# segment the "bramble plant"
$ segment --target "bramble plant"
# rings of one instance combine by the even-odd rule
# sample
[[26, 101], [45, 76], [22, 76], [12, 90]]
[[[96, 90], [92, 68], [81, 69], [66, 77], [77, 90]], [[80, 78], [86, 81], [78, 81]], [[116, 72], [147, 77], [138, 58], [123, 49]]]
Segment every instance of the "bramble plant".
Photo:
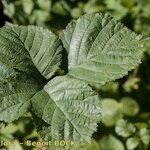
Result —
[[[101, 119], [101, 111], [102, 109], [100, 96], [98, 95], [97, 90], [106, 83], [120, 78], [126, 75], [140, 63], [145, 48], [144, 46], [147, 41], [142, 35], [138, 35], [126, 28], [124, 25], [117, 21], [107, 14], [96, 13], [82, 16], [75, 21], [71, 21], [59, 37], [47, 29], [34, 26], [20, 26], [9, 24], [0, 29], [0, 102], [0, 121], [11, 122], [17, 119], [27, 112], [31, 112], [35, 121], [35, 124], [42, 138], [46, 140], [71, 140], [78, 143], [90, 142], [93, 132], [96, 131], [97, 124]], [[109, 138], [115, 140], [111, 135]]]

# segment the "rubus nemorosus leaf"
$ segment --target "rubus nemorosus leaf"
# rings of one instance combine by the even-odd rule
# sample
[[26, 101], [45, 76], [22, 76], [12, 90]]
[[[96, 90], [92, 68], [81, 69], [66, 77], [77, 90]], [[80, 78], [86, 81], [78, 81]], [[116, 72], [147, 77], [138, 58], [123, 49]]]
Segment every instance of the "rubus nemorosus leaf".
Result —
[[96, 130], [97, 124], [97, 123], [100, 119], [100, 114], [101, 110], [99, 97], [97, 95], [88, 85], [88, 84], [82, 81], [64, 76], [60, 76], [62, 77], [57, 77], [52, 80], [45, 86], [43, 90], [39, 92], [32, 98], [32, 102], [33, 112], [40, 118], [50, 125], [51, 125], [51, 130], [50, 134], [52, 139], [64, 139], [66, 140], [71, 139], [77, 141], [89, 141], [93, 132]]
[[31, 78], [20, 75], [19, 77], [14, 77], [16, 78], [8, 81], [10, 82], [0, 83], [0, 121], [10, 122], [15, 120], [16, 119], [17, 119], [29, 110], [30, 104], [30, 100], [34, 95], [36, 92], [40, 90], [40, 88], [33, 78]]
[[60, 36], [64, 46], [68, 53], [68, 62], [69, 74], [74, 77], [88, 82], [93, 85], [102, 85], [109, 81], [114, 80], [120, 78], [125, 75], [136, 66], [140, 63], [142, 54], [142, 49], [143, 45], [141, 44], [142, 40], [142, 35], [137, 35], [129, 30], [124, 25], [117, 21], [107, 14], [98, 13], [96, 14], [91, 14], [85, 15], [81, 17], [76, 21], [72, 21], [66, 28]]
[[[63, 32], [60, 37], [60, 39], [50, 31], [39, 27], [29, 26], [8, 25], [0, 29], [0, 121], [11, 122], [19, 117], [29, 110], [32, 112], [34, 118], [37, 122], [37, 126], [40, 125], [41, 133], [45, 135], [47, 138], [60, 140], [61, 139], [79, 141], [89, 141], [93, 133], [96, 129], [97, 124], [100, 118], [101, 107], [99, 98], [97, 94], [89, 85], [100, 86], [109, 81], [117, 79], [127, 74], [133, 68], [140, 63], [143, 50], [143, 37], [132, 32], [108, 15], [106, 14], [96, 13], [98, 14], [90, 14], [82, 16], [76, 21], [72, 21]], [[62, 52], [63, 46], [67, 50], [68, 56], [68, 74], [64, 76], [58, 77], [53, 76], [58, 70], [62, 60]], [[45, 77], [44, 83], [41, 81]]]
[[60, 52], [62, 48], [61, 43], [57, 36], [56, 36], [51, 32], [42, 28], [31, 26], [26, 26], [28, 27], [22, 26], [10, 25], [4, 27], [0, 29], [0, 120], [10, 122], [19, 117], [27, 111], [29, 107], [32, 96], [41, 89], [41, 85], [33, 78], [28, 76], [32, 76], [38, 79], [41, 76], [37, 76], [40, 72], [45, 78], [49, 79], [58, 69], [61, 62], [61, 56]]
[[36, 67], [43, 76], [48, 79], [57, 71], [61, 62], [61, 53], [62, 47], [59, 38], [50, 31], [49, 30], [38, 27], [30, 26], [23, 26], [9, 25], [0, 29], [0, 62], [2, 62], [2, 64], [7, 64], [7, 66], [11, 67], [11, 68], [30, 73], [34, 75], [35, 67]]

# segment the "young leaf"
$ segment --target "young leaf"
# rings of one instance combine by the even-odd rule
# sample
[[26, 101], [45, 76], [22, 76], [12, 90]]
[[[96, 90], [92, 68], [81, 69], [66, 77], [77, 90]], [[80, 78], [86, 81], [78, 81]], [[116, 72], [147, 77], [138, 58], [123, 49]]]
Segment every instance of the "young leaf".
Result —
[[0, 29], [0, 62], [12, 68], [31, 73], [35, 76], [35, 73], [36, 67], [42, 75], [47, 79], [49, 79], [59, 68], [59, 66], [61, 62], [61, 55], [60, 53], [62, 49], [61, 43], [59, 39], [51, 32], [49, 30], [38, 27], [30, 26], [23, 26], [9, 25]]
[[116, 133], [121, 136], [126, 138], [127, 137], [128, 137], [135, 133], [136, 129], [134, 125], [130, 123], [129, 123], [125, 120], [122, 119], [118, 121], [115, 128]]
[[102, 137], [99, 142], [100, 145], [100, 149], [105, 150], [125, 150], [123, 143], [118, 139], [112, 135], [106, 135]]
[[150, 142], [150, 130], [145, 128], [141, 129], [140, 130], [140, 137], [142, 142], [146, 145], [148, 145]]
[[2, 3], [4, 8], [3, 12], [4, 10], [4, 14], [11, 18], [14, 16], [15, 12], [15, 4], [11, 2], [9, 3], [8, 4], [7, 0], [3, 0], [1, 1]]
[[68, 61], [69, 75], [74, 77], [88, 82], [93, 85], [102, 85], [109, 81], [114, 80], [120, 78], [125, 75], [139, 64], [141, 60], [142, 52], [142, 36], [137, 35], [129, 30], [125, 27], [119, 22], [114, 19], [107, 14], [96, 13], [98, 14], [88, 14], [81, 17], [75, 22], [71, 22], [63, 32], [60, 37], [68, 53]]
[[132, 138], [128, 138], [126, 144], [128, 150], [133, 150], [138, 146], [140, 141], [138, 137], [130, 137]]
[[115, 125], [117, 121], [123, 117], [120, 106], [120, 104], [116, 101], [112, 99], [107, 98], [103, 100], [102, 103], [102, 122], [107, 126], [111, 126]]
[[53, 139], [63, 139], [67, 140], [70, 139], [76, 141], [74, 142], [78, 142], [83, 141], [81, 142], [89, 141], [91, 136], [96, 129], [97, 125], [98, 120], [99, 122], [101, 109], [100, 106], [100, 102], [99, 98], [95, 92], [88, 85], [88, 84], [76, 79], [73, 79], [66, 76], [61, 76], [63, 77], [57, 77], [52, 80], [45, 86], [43, 90], [39, 92], [33, 97], [32, 102], [33, 111], [37, 116], [50, 125], [50, 128], [48, 129], [46, 135], [49, 131], [49, 136]]
[[34, 7], [34, 2], [31, 0], [22, 0], [22, 5], [23, 9], [26, 14], [31, 15], [31, 13]]
[[130, 97], [124, 97], [121, 99], [121, 103], [122, 111], [125, 115], [133, 117], [134, 116], [138, 114], [139, 110], [139, 106], [137, 102], [132, 98]]

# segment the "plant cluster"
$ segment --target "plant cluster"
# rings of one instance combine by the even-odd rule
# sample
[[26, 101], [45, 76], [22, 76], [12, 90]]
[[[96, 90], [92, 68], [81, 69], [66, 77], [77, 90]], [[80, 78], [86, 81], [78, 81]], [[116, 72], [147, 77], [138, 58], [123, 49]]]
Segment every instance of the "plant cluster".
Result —
[[[7, 146], [7, 150], [38, 150], [43, 148], [35, 147], [28, 147], [20, 144], [27, 140], [36, 141], [44, 140], [69, 139], [75, 141], [76, 146], [68, 148], [72, 150], [104, 150], [109, 149], [118, 150], [148, 150], [150, 146], [150, 80], [149, 76], [150, 72], [150, 50], [149, 39], [144, 36], [135, 34], [140, 32], [144, 35], [150, 35], [150, 27], [149, 12], [150, 2], [147, 0], [142, 1], [136, 0], [51, 0], [2, 0], [3, 11], [6, 16], [8, 16], [13, 24], [7, 23], [4, 27], [0, 29], [0, 127], [0, 140], [10, 142], [15, 141], [15, 147]], [[115, 20], [115, 18], [119, 19], [123, 24]], [[114, 18], [105, 13], [106, 12], [110, 13]], [[123, 23], [135, 33], [126, 28]], [[85, 145], [89, 140], [91, 143]], [[95, 14], [97, 12], [105, 12]], [[53, 30], [57, 35], [52, 32]]]

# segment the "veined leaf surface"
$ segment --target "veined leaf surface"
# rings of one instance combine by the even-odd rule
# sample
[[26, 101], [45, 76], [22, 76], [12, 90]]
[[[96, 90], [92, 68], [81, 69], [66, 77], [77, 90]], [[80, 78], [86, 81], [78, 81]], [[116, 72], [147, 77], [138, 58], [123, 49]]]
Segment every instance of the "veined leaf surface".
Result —
[[75, 141], [89, 141], [91, 136], [96, 129], [97, 125], [98, 120], [99, 122], [101, 109], [100, 106], [100, 102], [99, 98], [95, 92], [88, 85], [88, 84], [76, 79], [70, 78], [66, 76], [60, 76], [62, 77], [57, 77], [52, 80], [45, 86], [43, 90], [39, 92], [33, 97], [32, 102], [33, 112], [40, 118], [50, 125], [50, 128], [46, 131], [48, 131], [51, 137], [51, 139], [64, 139], [66, 140], [71, 139]]
[[62, 48], [61, 43], [57, 36], [55, 35], [50, 31], [49, 30], [38, 27], [30, 26], [24, 26], [8, 25], [0, 29], [0, 63], [4, 64], [10, 67], [11, 68], [17, 69], [21, 71], [32, 73], [34, 76], [36, 71], [36, 67], [42, 75], [47, 79], [49, 79], [59, 68], [59, 66], [61, 62], [61, 52]]
[[68, 61], [69, 75], [74, 77], [88, 82], [93, 85], [102, 85], [109, 81], [114, 80], [120, 78], [125, 75], [139, 64], [141, 60], [142, 52], [142, 35], [137, 35], [133, 32], [128, 29], [122, 24], [111, 17], [107, 14], [96, 13], [98, 14], [88, 14], [81, 17], [76, 21], [71, 22], [63, 32], [60, 36], [64, 46], [68, 53]]
[[26, 76], [21, 77], [21, 74], [20, 76], [13, 79], [8, 82], [4, 83], [0, 83], [0, 121], [10, 122], [15, 120], [16, 119], [17, 119], [25, 113], [27, 112], [30, 106], [30, 100], [34, 95], [36, 92], [40, 90], [40, 89], [39, 85], [35, 82], [33, 78], [25, 77]]
[[[3, 121], [10, 122], [18, 118], [26, 112], [27, 112], [30, 105], [30, 100], [36, 92], [40, 90], [42, 85], [37, 82], [41, 82], [41, 76], [37, 76], [40, 72], [44, 77], [48, 79], [58, 70], [61, 60], [61, 43], [59, 39], [51, 32], [42, 28], [31, 26], [24, 26], [8, 25], [0, 29], [0, 120]], [[30, 76], [37, 77], [35, 80]], [[38, 73], [37, 69], [40, 70]]]

